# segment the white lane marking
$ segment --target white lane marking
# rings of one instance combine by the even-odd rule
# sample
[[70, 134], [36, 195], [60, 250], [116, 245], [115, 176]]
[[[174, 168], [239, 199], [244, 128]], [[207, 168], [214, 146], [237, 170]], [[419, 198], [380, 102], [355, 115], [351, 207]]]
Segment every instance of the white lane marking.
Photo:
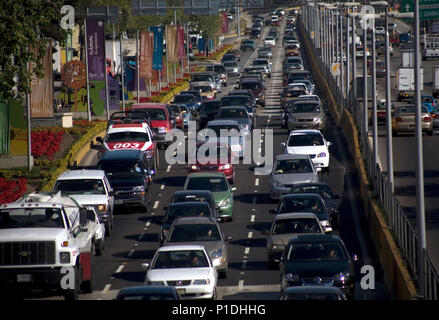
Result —
[[180, 142], [179, 141], [178, 146], [181, 146], [182, 144], [182, 142]]
[[253, 232], [249, 232], [248, 234], [248, 238], [252, 238], [253, 236]]
[[159, 204], [159, 201], [155, 201], [153, 208], [153, 209], [157, 209]]
[[133, 249], [131, 249], [128, 254], [127, 256], [130, 257], [134, 254], [135, 250]]
[[150, 221], [147, 221], [145, 225], [147, 227], [149, 227], [151, 223]]
[[162, 190], [166, 187], [164, 186], [166, 185], [162, 184], [160, 189]]
[[245, 255], [248, 255], [250, 251], [250, 249], [251, 248], [247, 247], [245, 249]]
[[170, 172], [171, 168], [171, 165], [168, 165], [166, 172]]
[[259, 184], [259, 178], [256, 178], [255, 181], [255, 186], [258, 186]]
[[251, 220], [251, 222], [255, 222], [255, 215], [252, 215], [251, 218], [250, 222]]
[[111, 284], [107, 284], [104, 288], [102, 292], [102, 294], [103, 294], [107, 293], [110, 289], [111, 288]]
[[125, 265], [120, 265], [116, 271], [115, 272], [115, 273], [119, 273], [124, 269]]
[[258, 153], [261, 154], [262, 150], [262, 148], [258, 148]]
[[244, 284], [244, 280], [239, 280], [239, 282], [238, 286], [240, 290], [243, 288]]

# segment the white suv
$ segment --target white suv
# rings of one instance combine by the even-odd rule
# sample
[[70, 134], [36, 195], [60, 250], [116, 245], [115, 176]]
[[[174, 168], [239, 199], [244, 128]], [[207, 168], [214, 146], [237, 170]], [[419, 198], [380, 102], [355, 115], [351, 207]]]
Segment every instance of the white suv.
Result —
[[94, 207], [100, 219], [105, 225], [105, 232], [108, 237], [113, 226], [114, 197], [112, 188], [103, 170], [82, 170], [68, 170], [60, 174], [57, 179], [53, 188], [53, 192], [61, 192], [72, 197], [81, 205], [87, 207]]

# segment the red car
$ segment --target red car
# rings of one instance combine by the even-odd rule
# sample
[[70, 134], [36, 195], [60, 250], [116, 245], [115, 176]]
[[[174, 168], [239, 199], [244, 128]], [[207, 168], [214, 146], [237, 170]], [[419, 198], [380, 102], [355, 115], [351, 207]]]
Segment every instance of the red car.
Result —
[[[170, 131], [173, 127], [173, 122], [174, 118], [170, 113], [165, 103], [139, 103], [133, 105], [131, 109], [136, 110], [144, 111], [148, 113], [150, 117], [152, 130], [155, 134], [155, 138], [158, 145], [165, 148], [171, 144], [173, 140], [166, 140], [166, 133]], [[171, 137], [168, 138], [171, 139]]]
[[[196, 146], [196, 163], [188, 166], [188, 173], [201, 172], [223, 172], [230, 184], [233, 184], [234, 177], [235, 173], [234, 170], [234, 166], [232, 163], [232, 156], [230, 147], [227, 143], [219, 142], [211, 142], [198, 142]], [[209, 152], [212, 148], [216, 150], [216, 154], [211, 156]], [[203, 150], [199, 149], [203, 146]]]

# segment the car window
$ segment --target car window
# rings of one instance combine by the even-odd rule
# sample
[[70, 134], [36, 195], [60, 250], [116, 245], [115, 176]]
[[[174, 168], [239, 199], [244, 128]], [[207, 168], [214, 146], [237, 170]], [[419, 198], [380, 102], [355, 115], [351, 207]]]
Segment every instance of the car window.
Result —
[[292, 112], [297, 113], [317, 113], [321, 111], [319, 104], [311, 103], [299, 103], [301, 104], [296, 103], [292, 108]]
[[172, 243], [177, 242], [184, 242], [207, 241], [221, 241], [219, 230], [215, 224], [192, 224], [190, 225], [184, 224], [180, 225], [174, 225], [168, 237], [167, 241]]
[[259, 90], [261, 89], [261, 85], [260, 87], [259, 83], [253, 82], [244, 82], [242, 83], [241, 84], [241, 89], [248, 89], [255, 90]]
[[149, 115], [151, 120], [167, 120], [166, 118], [166, 114], [164, 110], [159, 108], [149, 108], [147, 109], [142, 109], [142, 111], [145, 111]]
[[212, 76], [210, 75], [192, 75], [191, 77], [191, 81], [194, 82], [200, 82], [204, 81], [209, 82], [213, 82], [214, 80]]
[[165, 251], [159, 252], [151, 267], [153, 269], [158, 269], [181, 268], [192, 268], [209, 267], [209, 263], [207, 258], [203, 251], [199, 250], [177, 250], [175, 251]]
[[172, 205], [170, 206], [166, 217], [166, 221], [167, 223], [171, 223], [178, 217], [189, 217], [204, 216], [208, 216], [210, 215], [210, 211], [209, 207], [207, 203], [203, 203], [202, 205], [177, 205], [179, 206]]
[[237, 135], [240, 131], [239, 126], [233, 125], [216, 125], [214, 126], [208, 126], [208, 129], [212, 129], [216, 134], [217, 136], [221, 136], [222, 132], [223, 131], [229, 132], [231, 136]]
[[324, 184], [320, 185], [313, 185], [305, 186], [293, 187], [291, 190], [292, 193], [313, 193], [318, 194], [324, 199], [333, 199], [334, 196], [331, 189], [330, 189], [328, 185]]
[[220, 112], [218, 118], [225, 119], [247, 118], [248, 118], [248, 116], [246, 112], [242, 109], [222, 109], [224, 110], [220, 110]]
[[32, 208], [28, 209], [24, 208], [17, 209], [6, 209], [0, 210], [0, 229], [17, 228], [64, 228], [64, 223], [61, 211], [59, 208]]
[[319, 134], [295, 134], [291, 135], [288, 142], [288, 146], [290, 147], [311, 146], [317, 146], [324, 145], [323, 137]]
[[71, 179], [67, 180], [59, 180], [55, 182], [54, 192], [62, 191], [63, 193], [70, 194], [83, 194], [87, 195], [98, 194], [106, 194], [104, 184], [102, 180], [98, 179]]
[[325, 209], [323, 203], [320, 199], [316, 198], [287, 198], [283, 200], [281, 204], [280, 203], [279, 213], [305, 212], [309, 212], [317, 214], [325, 212]]
[[229, 96], [227, 97], [223, 97], [221, 100], [221, 105], [224, 106], [235, 106], [246, 105], [248, 102], [249, 104], [249, 99], [246, 97]]
[[312, 173], [313, 171], [312, 164], [306, 159], [289, 159], [287, 160], [280, 160], [276, 161], [275, 165], [274, 174], [284, 174], [305, 173]]
[[116, 161], [102, 161], [98, 163], [98, 170], [105, 170], [106, 175], [109, 179], [122, 178], [135, 177], [139, 177], [143, 176], [142, 170], [142, 166], [138, 162], [134, 161], [127, 161], [120, 160]]
[[325, 243], [302, 243], [294, 244], [290, 245], [287, 256], [287, 260], [295, 262], [303, 260], [319, 260], [323, 261], [330, 260], [346, 260], [346, 255], [343, 248], [341, 244], [337, 242], [329, 242]]
[[105, 142], [109, 143], [126, 142], [147, 142], [149, 141], [149, 137], [147, 133], [143, 132], [122, 131], [124, 132], [116, 132], [108, 134], [105, 138]]
[[228, 190], [228, 186], [227, 182], [224, 177], [213, 178], [209, 177], [190, 177], [186, 189], [189, 190], [208, 190], [212, 192], [223, 192]]
[[174, 103], [183, 103], [192, 102], [194, 100], [194, 96], [186, 95], [176, 95], [174, 98]]
[[321, 229], [319, 223], [316, 219], [312, 218], [297, 218], [293, 219], [280, 219], [275, 222], [272, 230], [272, 234], [281, 234], [302, 233], [321, 233]]

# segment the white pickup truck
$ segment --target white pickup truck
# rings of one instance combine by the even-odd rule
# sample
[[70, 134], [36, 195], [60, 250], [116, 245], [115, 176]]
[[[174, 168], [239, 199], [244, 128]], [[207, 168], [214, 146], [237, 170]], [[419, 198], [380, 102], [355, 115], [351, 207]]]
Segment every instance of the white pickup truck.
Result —
[[93, 259], [95, 248], [96, 222], [96, 214], [94, 210], [88, 210], [69, 196], [64, 196], [59, 192], [55, 194], [46, 192], [34, 192], [21, 198], [13, 203], [4, 204], [0, 206], [0, 292], [9, 294], [29, 289], [56, 290], [67, 299], [78, 299], [80, 291], [90, 294], [93, 290]]

